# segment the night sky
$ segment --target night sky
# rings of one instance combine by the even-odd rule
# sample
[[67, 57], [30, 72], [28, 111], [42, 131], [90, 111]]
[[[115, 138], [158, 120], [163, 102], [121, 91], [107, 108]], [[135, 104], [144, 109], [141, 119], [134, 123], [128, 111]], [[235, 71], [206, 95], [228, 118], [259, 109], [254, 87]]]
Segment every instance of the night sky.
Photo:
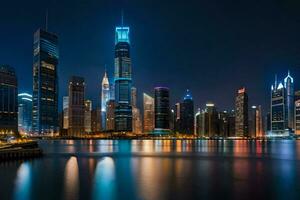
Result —
[[121, 24], [121, 11], [124, 10], [124, 24], [130, 26], [131, 52], [133, 76], [133, 83], [138, 89], [140, 101], [143, 92], [152, 93], [154, 86], [170, 86], [172, 103], [182, 99], [186, 88], [190, 88], [197, 108], [202, 107], [208, 101], [213, 101], [219, 109], [234, 109], [234, 98], [237, 89], [242, 86], [247, 87], [250, 104], [262, 104], [264, 112], [269, 109], [269, 102], [270, 88], [276, 72], [281, 80], [289, 68], [295, 80], [295, 89], [300, 89], [300, 42], [300, 2], [295, 0], [277, 1], [273, 0], [259, 1], [217, 1], [211, 0], [179, 1], [148, 1], [138, 0], [134, 1], [94, 0], [50, 0], [46, 1], [36, 0], [17, 1], [13, 0], [7, 1], [2, 0], [0, 10], [0, 63], [7, 64], [15, 67], [18, 76], [20, 92], [32, 92], [32, 53], [33, 33], [40, 27], [45, 27], [45, 15], [47, 7], [49, 11], [49, 21], [48, 31], [56, 33], [59, 37], [60, 60], [59, 69], [59, 95], [60, 109], [62, 105], [62, 96], [67, 95], [67, 88], [68, 80], [71, 75], [79, 75], [84, 77], [87, 83], [86, 98], [99, 102], [100, 96], [100, 86], [104, 71], [105, 63], [112, 78], [114, 58], [114, 27]]

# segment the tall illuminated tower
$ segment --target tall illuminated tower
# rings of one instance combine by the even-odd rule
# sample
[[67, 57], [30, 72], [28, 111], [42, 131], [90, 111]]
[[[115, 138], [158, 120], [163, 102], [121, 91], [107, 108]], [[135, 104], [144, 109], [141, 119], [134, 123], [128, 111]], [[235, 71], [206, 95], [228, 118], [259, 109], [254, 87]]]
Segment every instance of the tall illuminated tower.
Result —
[[144, 116], [143, 120], [144, 132], [147, 133], [152, 132], [154, 129], [154, 98], [145, 93], [143, 95], [143, 105], [144, 113], [143, 111]]
[[119, 131], [130, 132], [132, 131], [132, 118], [131, 95], [131, 88], [132, 82], [131, 67], [130, 48], [129, 31], [130, 31], [129, 27], [123, 26], [123, 19], [122, 22], [122, 26], [116, 27], [115, 32], [115, 68], [114, 72], [115, 92], [115, 101], [116, 105], [115, 110], [115, 131]]
[[247, 137], [249, 136], [248, 131], [248, 96], [246, 92], [245, 88], [242, 88], [238, 90], [238, 93], [236, 97], [235, 104], [236, 109], [235, 128], [235, 132], [236, 136], [243, 137]]
[[58, 132], [58, 80], [57, 69], [59, 56], [58, 47], [58, 37], [54, 34], [40, 29], [35, 32], [34, 36], [33, 51], [33, 95], [32, 124], [33, 132], [36, 134], [45, 134], [54, 133]]
[[106, 130], [106, 105], [110, 98], [110, 88], [109, 81], [107, 75], [107, 73], [106, 70], [104, 76], [102, 80], [102, 84], [101, 101], [101, 113], [102, 129], [105, 130]]
[[291, 78], [290, 73], [288, 70], [288, 74], [287, 76], [284, 80], [284, 86], [286, 90], [286, 106], [288, 126], [289, 129], [293, 129], [294, 127], [294, 81], [292, 77]]

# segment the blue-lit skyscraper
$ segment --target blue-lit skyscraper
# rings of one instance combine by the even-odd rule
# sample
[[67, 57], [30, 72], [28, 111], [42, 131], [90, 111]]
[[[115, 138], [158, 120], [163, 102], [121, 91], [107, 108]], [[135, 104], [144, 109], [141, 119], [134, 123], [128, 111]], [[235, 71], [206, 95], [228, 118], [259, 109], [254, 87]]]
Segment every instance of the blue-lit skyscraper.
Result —
[[189, 134], [193, 134], [194, 132], [194, 103], [191, 95], [189, 90], [187, 90], [186, 95], [185, 95], [182, 103], [180, 103], [180, 133]]
[[57, 69], [59, 56], [58, 47], [58, 37], [54, 34], [40, 29], [35, 32], [34, 36], [33, 51], [33, 104], [32, 123], [33, 133], [38, 134], [43, 134], [58, 133], [58, 82]]
[[103, 130], [106, 130], [106, 107], [107, 103], [110, 99], [110, 87], [109, 82], [106, 71], [105, 70], [104, 78], [103, 76], [102, 83], [101, 100], [101, 116], [102, 126], [101, 126]]
[[288, 127], [291, 131], [294, 127], [294, 81], [292, 77], [290, 76], [290, 72], [288, 72], [288, 74], [286, 78], [284, 80], [284, 86], [286, 90], [286, 99], [287, 115]]
[[132, 118], [131, 95], [131, 88], [132, 82], [131, 67], [130, 48], [129, 31], [129, 27], [124, 27], [122, 23], [122, 27], [116, 27], [115, 32], [115, 68], [114, 72], [115, 92], [115, 104], [116, 102], [115, 111], [115, 131], [119, 131], [130, 132], [132, 131]]
[[31, 132], [32, 126], [32, 95], [31, 95], [27, 93], [22, 93], [18, 94], [18, 129], [21, 134], [24, 133], [28, 134], [29, 133]]
[[155, 113], [155, 128], [154, 133], [157, 134], [166, 134], [170, 133], [170, 109], [169, 88], [163, 87], [156, 87], [155, 90], [155, 97], [154, 99], [155, 105], [154, 109]]

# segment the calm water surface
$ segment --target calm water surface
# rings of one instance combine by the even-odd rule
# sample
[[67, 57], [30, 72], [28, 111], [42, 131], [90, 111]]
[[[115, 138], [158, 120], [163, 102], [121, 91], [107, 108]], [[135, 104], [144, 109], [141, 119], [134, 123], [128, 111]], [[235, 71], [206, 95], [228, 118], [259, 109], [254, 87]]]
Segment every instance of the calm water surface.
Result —
[[229, 141], [155, 140], [75, 140], [65, 140], [61, 141], [39, 141], [40, 145], [45, 153], [44, 158], [26, 161], [0, 163], [0, 199], [72, 199], [153, 199], [157, 200], [164, 199], [300, 199], [300, 141], [285, 140], [264, 142], [260, 141]]

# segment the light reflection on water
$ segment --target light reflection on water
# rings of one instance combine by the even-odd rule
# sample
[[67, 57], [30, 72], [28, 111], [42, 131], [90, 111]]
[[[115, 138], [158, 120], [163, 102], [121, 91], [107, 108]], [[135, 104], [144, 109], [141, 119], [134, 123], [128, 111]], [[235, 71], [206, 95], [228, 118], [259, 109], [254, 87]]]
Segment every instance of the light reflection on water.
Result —
[[[117, 199], [238, 199], [242, 198], [263, 199], [300, 199], [300, 141], [285, 140], [279, 141], [251, 141], [243, 140], [233, 141], [225, 140], [221, 141], [193, 140], [94, 140], [79, 141], [67, 140], [65, 141], [41, 141], [40, 145], [46, 154], [44, 158], [28, 161], [15, 163], [16, 167], [0, 163], [0, 199]], [[46, 195], [50, 190], [53, 194]], [[12, 184], [14, 189], [9, 189]]]

